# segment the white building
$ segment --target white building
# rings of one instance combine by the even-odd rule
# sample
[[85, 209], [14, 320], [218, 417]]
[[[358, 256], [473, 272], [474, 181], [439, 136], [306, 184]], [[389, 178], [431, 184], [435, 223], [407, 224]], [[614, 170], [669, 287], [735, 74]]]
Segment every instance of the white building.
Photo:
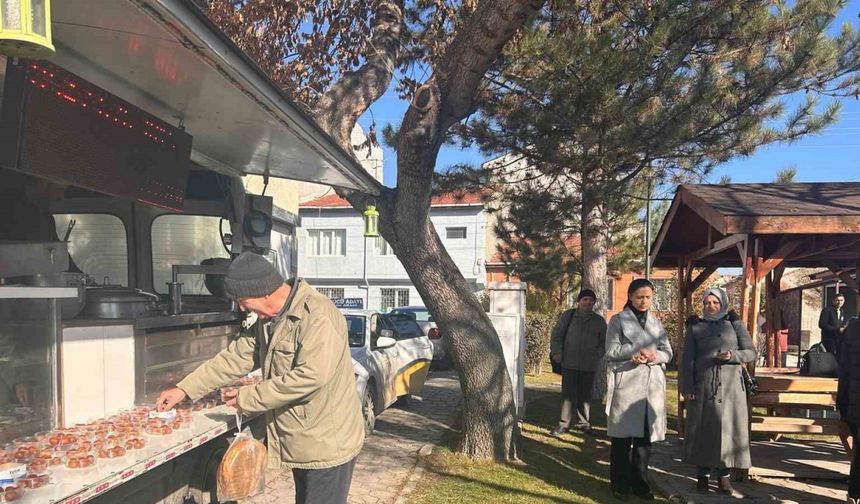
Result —
[[[384, 310], [399, 306], [424, 304], [402, 265], [382, 238], [365, 238], [363, 217], [334, 193], [300, 204], [299, 211], [302, 226], [298, 231], [298, 274], [317, 289], [333, 298], [362, 298], [364, 308]], [[429, 217], [448, 252], [477, 295], [486, 288], [486, 253], [487, 217], [479, 194], [466, 194], [461, 197], [446, 195], [433, 198]]]

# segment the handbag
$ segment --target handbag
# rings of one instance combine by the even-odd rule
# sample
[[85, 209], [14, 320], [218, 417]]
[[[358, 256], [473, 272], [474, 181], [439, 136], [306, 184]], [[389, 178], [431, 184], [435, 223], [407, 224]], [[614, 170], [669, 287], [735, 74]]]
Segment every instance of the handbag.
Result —
[[823, 377], [836, 377], [838, 373], [838, 362], [836, 356], [832, 353], [827, 351], [823, 345], [819, 344], [815, 344], [802, 356], [801, 363], [800, 374], [804, 376]]
[[[561, 375], [562, 373], [562, 367], [561, 362], [556, 363], [552, 358], [552, 353], [550, 350], [550, 361], [553, 373]], [[563, 357], [564, 354], [564, 342], [571, 323], [573, 318], [573, 309], [568, 314], [568, 320], [565, 326], [565, 337], [562, 338], [562, 346], [561, 351]]]
[[748, 396], [754, 396], [758, 392], [759, 386], [757, 379], [749, 373], [748, 369], [745, 365], [741, 364], [741, 371], [743, 383], [744, 388]]

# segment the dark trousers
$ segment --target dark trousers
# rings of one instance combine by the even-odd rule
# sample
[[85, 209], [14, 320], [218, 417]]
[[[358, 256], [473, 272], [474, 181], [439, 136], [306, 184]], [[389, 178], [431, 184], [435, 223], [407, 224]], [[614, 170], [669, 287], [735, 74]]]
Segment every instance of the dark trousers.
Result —
[[610, 482], [612, 490], [624, 494], [631, 493], [650, 492], [650, 486], [648, 482], [648, 471], [651, 448], [649, 424], [646, 414], [644, 436], [640, 438], [611, 438], [610, 465]]
[[821, 340], [822, 344], [828, 352], [832, 353], [836, 356], [839, 357], [839, 352], [841, 345], [841, 339], [833, 338], [826, 338]]
[[346, 504], [356, 459], [352, 460], [339, 466], [325, 469], [292, 469], [295, 484], [296, 496], [296, 504]]
[[585, 424], [590, 426], [590, 407], [591, 395], [594, 383], [595, 373], [591, 372], [568, 369], [562, 369], [562, 393], [559, 426], [566, 429], [570, 427], [573, 419], [573, 410], [577, 411], [575, 425]]
[[860, 498], [860, 460], [858, 460], [858, 454], [860, 454], [860, 446], [858, 446], [858, 429], [860, 425], [856, 424], [849, 424], [850, 432], [853, 439], [854, 452], [853, 454], [850, 469], [848, 493], [848, 497], [857, 499]]

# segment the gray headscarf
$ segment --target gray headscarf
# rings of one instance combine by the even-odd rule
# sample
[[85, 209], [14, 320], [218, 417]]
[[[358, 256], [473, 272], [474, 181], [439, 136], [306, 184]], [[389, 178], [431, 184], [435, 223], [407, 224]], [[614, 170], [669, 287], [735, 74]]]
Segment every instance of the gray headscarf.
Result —
[[[728, 297], [726, 291], [720, 288], [709, 288], [704, 292], [703, 299], [703, 317], [705, 320], [714, 321], [723, 319], [727, 315], [729, 308]], [[709, 295], [715, 296], [720, 302], [720, 310], [717, 314], [713, 315], [708, 314], [704, 307], [705, 301]]]

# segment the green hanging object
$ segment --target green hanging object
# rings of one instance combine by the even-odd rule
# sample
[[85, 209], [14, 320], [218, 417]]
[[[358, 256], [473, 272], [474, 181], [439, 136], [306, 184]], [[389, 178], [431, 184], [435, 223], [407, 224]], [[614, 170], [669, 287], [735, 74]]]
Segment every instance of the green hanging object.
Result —
[[376, 209], [375, 205], [370, 204], [363, 213], [365, 226], [364, 235], [366, 237], [378, 237], [379, 235], [378, 228], [379, 230], [379, 213]]
[[0, 53], [8, 56], [38, 59], [45, 59], [54, 55], [55, 49], [52, 43], [51, 30], [50, 0], [0, 0]]

